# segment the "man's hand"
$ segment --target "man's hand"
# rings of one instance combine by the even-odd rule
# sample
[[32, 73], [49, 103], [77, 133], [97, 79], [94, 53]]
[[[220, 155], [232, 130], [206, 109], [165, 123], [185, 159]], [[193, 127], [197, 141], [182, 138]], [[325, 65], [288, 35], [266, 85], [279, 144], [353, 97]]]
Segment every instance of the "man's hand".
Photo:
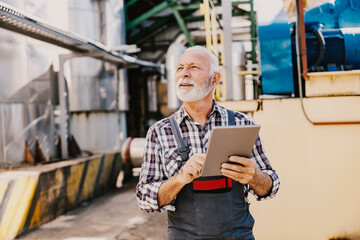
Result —
[[186, 163], [182, 168], [180, 171], [179, 176], [179, 180], [185, 184], [187, 184], [194, 180], [196, 178], [200, 177], [204, 163], [206, 154], [202, 154], [198, 153], [190, 157]]
[[248, 158], [235, 156], [231, 156], [229, 159], [231, 163], [223, 163], [221, 166], [221, 171], [224, 176], [231, 178], [243, 184], [247, 184], [251, 181], [252, 181], [255, 175], [258, 170], [257, 169], [255, 160]]
[[235, 163], [223, 163], [221, 167], [221, 171], [224, 176], [229, 177], [243, 184], [249, 184], [254, 191], [258, 196], [264, 196], [268, 195], [271, 190], [273, 182], [270, 176], [257, 168], [255, 160], [247, 158], [235, 156], [230, 156], [229, 161]]
[[201, 174], [205, 159], [206, 154], [195, 154], [189, 158], [178, 174], [175, 175], [162, 183], [159, 189], [157, 198], [159, 207], [162, 207], [172, 202], [184, 186], [192, 181], [196, 178], [200, 176]]

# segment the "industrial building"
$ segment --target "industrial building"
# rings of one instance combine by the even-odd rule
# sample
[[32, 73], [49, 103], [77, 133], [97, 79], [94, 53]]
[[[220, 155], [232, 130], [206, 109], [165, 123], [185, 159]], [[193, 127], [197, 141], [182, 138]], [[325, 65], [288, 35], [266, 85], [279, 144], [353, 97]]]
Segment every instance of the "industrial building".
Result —
[[358, 190], [360, 162], [360, 0], [148, 0], [1, 0], [0, 8], [0, 240], [18, 238], [90, 200], [110, 192], [138, 176], [144, 150], [146, 133], [151, 125], [177, 111], [182, 104], [176, 95], [175, 72], [177, 61], [187, 47], [198, 45], [207, 46], [220, 60], [222, 80], [214, 93], [214, 99], [223, 107], [248, 114], [261, 126], [260, 135], [271, 163], [281, 179], [280, 191], [274, 199], [262, 202], [251, 199], [251, 211], [255, 219], [254, 236], [259, 240], [298, 239], [360, 239], [360, 194]]

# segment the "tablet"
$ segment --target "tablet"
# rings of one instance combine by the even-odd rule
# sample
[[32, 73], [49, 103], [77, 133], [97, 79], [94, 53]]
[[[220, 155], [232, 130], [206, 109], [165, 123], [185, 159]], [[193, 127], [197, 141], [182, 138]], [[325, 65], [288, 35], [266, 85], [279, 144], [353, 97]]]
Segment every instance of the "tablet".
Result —
[[201, 176], [213, 176], [222, 175], [220, 170], [221, 164], [225, 162], [229, 162], [229, 157], [235, 155], [237, 156], [250, 157], [254, 145], [257, 138], [260, 127], [259, 125], [245, 125], [241, 126], [228, 126], [216, 127], [212, 130], [209, 143], [207, 152], [205, 162]]

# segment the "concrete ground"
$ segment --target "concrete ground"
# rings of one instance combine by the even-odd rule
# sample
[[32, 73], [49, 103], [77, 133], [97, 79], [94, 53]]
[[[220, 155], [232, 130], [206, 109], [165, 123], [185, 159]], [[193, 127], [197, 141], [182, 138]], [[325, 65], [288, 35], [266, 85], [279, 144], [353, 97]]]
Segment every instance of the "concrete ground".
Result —
[[138, 207], [135, 195], [135, 191], [136, 181], [132, 181], [121, 188], [113, 191], [105, 195], [84, 203], [77, 208], [60, 216], [53, 220], [26, 234], [19, 236], [17, 239], [31, 240], [29, 239], [44, 240], [60, 239], [65, 240], [157, 240], [166, 239], [167, 224], [166, 213], [144, 214]]

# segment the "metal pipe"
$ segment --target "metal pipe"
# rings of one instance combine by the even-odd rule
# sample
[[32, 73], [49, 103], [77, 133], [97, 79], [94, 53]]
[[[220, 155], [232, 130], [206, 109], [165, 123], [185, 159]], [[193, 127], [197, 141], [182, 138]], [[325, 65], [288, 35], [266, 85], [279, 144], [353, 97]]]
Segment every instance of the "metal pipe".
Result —
[[302, 75], [304, 79], [307, 79], [307, 61], [306, 42], [305, 28], [304, 15], [304, 10], [303, 1], [301, 0], [296, 0], [297, 10], [298, 15], [298, 19], [297, 24], [298, 22], [297, 30], [299, 33], [301, 48], [300, 52], [301, 62], [301, 69]]
[[166, 63], [167, 85], [168, 105], [168, 109], [171, 111], [176, 111], [180, 107], [181, 103], [176, 94], [176, 88], [175, 75], [177, 63], [180, 57], [186, 49], [184, 45], [177, 43], [172, 43], [168, 49], [166, 56]]
[[[298, 2], [300, 1], [298, 0], [296, 0], [296, 11], [298, 16], [297, 16], [295, 36], [296, 46], [296, 50], [297, 62], [296, 60], [298, 70], [297, 73], [298, 82], [299, 88], [299, 93], [302, 110], [306, 119], [312, 124], [314, 124], [313, 122], [308, 116], [305, 109], [304, 105], [303, 96], [303, 92], [301, 74], [301, 61], [300, 48], [301, 50], [300, 43], [300, 38], [299, 34], [301, 34], [300, 30], [299, 32], [299, 27], [300, 23], [299, 22], [301, 18], [299, 17], [300, 11], [298, 10], [299, 6]], [[300, 0], [301, 2], [303, 1], [301, 0]]]
[[[121, 123], [120, 118], [119, 103], [119, 84], [119, 73], [118, 68], [115, 64], [113, 67], [114, 78], [115, 80], [115, 88], [116, 86], [115, 94], [115, 109], [117, 117], [117, 125], [119, 126], [119, 130], [120, 128]], [[116, 137], [116, 147], [120, 147], [121, 146], [120, 141], [120, 135]]]
[[[3, 156], [3, 162], [5, 163], [7, 162], [6, 153], [6, 147], [5, 149], [6, 144], [5, 129], [5, 113], [3, 108], [0, 104], [0, 114], [1, 120], [0, 118], [1, 124], [1, 138], [2, 146], [0, 146], [2, 148]], [[1, 169], [1, 164], [0, 167]]]
[[[119, 69], [119, 98], [118, 103], [119, 103], [118, 107], [120, 112], [119, 117], [120, 124], [119, 127], [119, 141], [120, 145], [124, 143], [127, 137], [127, 117], [126, 113], [129, 109], [129, 102], [128, 79], [128, 73], [126, 69]], [[125, 0], [115, 0], [119, 4], [117, 9], [118, 17], [120, 19], [120, 23], [118, 27], [120, 32], [120, 36], [114, 36], [118, 38], [118, 45], [122, 45], [126, 44], [126, 32], [125, 15], [125, 11], [124, 7], [125, 3]]]
[[233, 92], [233, 84], [232, 63], [232, 31], [231, 27], [232, 9], [232, 5], [231, 1], [222, 1], [223, 14], [224, 38], [224, 46], [226, 46], [224, 49], [224, 56], [225, 60], [224, 64], [225, 72], [226, 79], [223, 79], [223, 81], [226, 81], [226, 100], [232, 100], [234, 99]]
[[121, 148], [121, 156], [128, 168], [132, 168], [141, 167], [142, 163], [142, 160], [146, 143], [146, 139], [144, 138], [134, 138], [128, 137], [124, 143]]
[[156, 77], [155, 75], [153, 76], [148, 77], [147, 81], [148, 103], [148, 111], [154, 113], [156, 113], [158, 110], [157, 104], [158, 106], [157, 99], [157, 90], [156, 81]]
[[318, 66], [323, 60], [324, 54], [325, 54], [326, 44], [325, 40], [320, 28], [315, 28], [313, 31], [317, 39], [318, 45], [318, 53], [317, 58], [314, 64], [314, 66]]
[[180, 14], [176, 7], [174, 7], [172, 6], [171, 8], [177, 22], [180, 28], [183, 32], [187, 38], [188, 42], [190, 46], [194, 46], [195, 44], [191, 37], [186, 25], [186, 24]]
[[142, 66], [160, 69], [160, 65], [138, 59], [135, 57], [114, 51], [101, 43], [77, 34], [54, 27], [40, 19], [30, 15], [18, 9], [4, 3], [0, 1], [0, 27], [49, 43], [78, 53], [100, 53], [95, 57], [101, 60], [110, 62], [121, 63], [123, 64], [127, 62]]
[[[225, 63], [224, 56], [225, 52], [224, 54], [225, 49], [224, 44], [224, 37], [223, 30], [221, 30], [220, 35], [221, 54], [220, 65], [223, 66], [224, 66], [224, 61]], [[226, 79], [226, 73], [224, 68], [221, 69], [222, 73], [222, 77], [223, 93], [225, 97], [226, 95], [226, 81], [223, 79]], [[220, 89], [220, 85], [219, 83], [216, 87], [215, 94], [215, 100], [220, 101], [221, 96]]]
[[127, 8], [139, 1], [140, 0], [130, 0], [127, 4], [126, 2], [125, 8]]
[[251, 53], [251, 59], [253, 63], [257, 63], [256, 48], [257, 41], [256, 34], [256, 21], [255, 16], [254, 5], [253, 0], [251, 0], [249, 1], [250, 7], [250, 17], [251, 25], [250, 30], [251, 38], [256, 40], [251, 42], [252, 46]]
[[[216, 13], [214, 16], [214, 17], [218, 23], [221, 30], [223, 30], [223, 28], [219, 17]], [[211, 11], [215, 13], [215, 8], [214, 4], [212, 0], [209, 0], [210, 6], [212, 10]]]
[[61, 154], [62, 158], [67, 158], [68, 156], [68, 145], [67, 141], [68, 133], [67, 128], [68, 130], [68, 121], [67, 123], [68, 117], [68, 111], [66, 101], [67, 96], [65, 90], [64, 64], [68, 59], [68, 55], [60, 55], [59, 58], [59, 76], [58, 80], [59, 88], [59, 100], [60, 106], [59, 104], [60, 116], [60, 126], [61, 148]]
[[[232, 50], [231, 54], [232, 60], [232, 74], [233, 72], [232, 81], [232, 87], [231, 92], [233, 97], [232, 100], [236, 101], [245, 99], [246, 95], [245, 94], [245, 76], [241, 75], [234, 74], [242, 70], [245, 70], [246, 60], [245, 51], [243, 43], [239, 42], [233, 42], [232, 45]], [[251, 78], [252, 80], [252, 75]]]
[[[108, 46], [113, 49], [116, 49], [126, 44], [126, 32], [124, 2], [123, 0], [109, 0], [105, 2], [106, 30], [106, 34], [107, 38], [106, 41]], [[126, 113], [129, 109], [128, 77], [126, 69], [119, 69], [117, 68], [114, 75], [116, 83], [116, 110], [118, 117], [118, 123], [119, 129], [117, 135], [117, 147], [120, 147], [124, 142], [127, 137], [127, 124]], [[128, 60], [136, 62], [138, 60], [136, 58], [130, 59], [129, 57]]]
[[138, 25], [149, 18], [169, 7], [170, 5], [168, 1], [164, 1], [162, 2], [150, 10], [146, 12], [130, 22], [126, 25], [126, 30], [128, 30]]

